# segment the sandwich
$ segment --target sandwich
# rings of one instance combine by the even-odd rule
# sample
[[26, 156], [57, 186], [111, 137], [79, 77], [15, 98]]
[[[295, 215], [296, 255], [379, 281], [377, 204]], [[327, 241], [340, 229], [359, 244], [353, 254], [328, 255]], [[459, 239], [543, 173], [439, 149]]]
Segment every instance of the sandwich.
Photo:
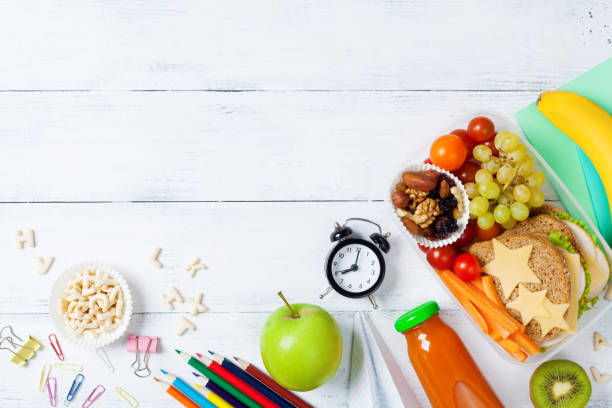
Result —
[[[562, 221], [570, 232], [565, 231], [562, 235], [568, 238], [574, 249], [581, 257], [581, 263], [584, 267], [588, 287], [585, 288], [584, 301], [581, 305], [581, 314], [585, 311], [593, 307], [606, 287], [610, 277], [610, 265], [596, 237], [588, 228], [584, 223], [573, 218], [563, 211], [556, 207], [545, 203], [542, 207], [532, 209], [531, 213], [537, 217], [539, 215], [547, 215]], [[553, 237], [549, 237], [552, 243], [568, 247], [567, 243], [560, 243], [558, 237], [560, 235], [555, 233]], [[559, 238], [563, 241], [563, 236]]]
[[536, 210], [531, 217], [492, 240], [475, 243], [469, 249], [483, 267], [483, 272], [491, 275], [500, 298], [511, 315], [525, 326], [525, 333], [542, 347], [547, 347], [563, 340], [569, 334], [577, 332], [577, 322], [583, 313], [594, 305], [607, 285], [610, 273], [609, 264], [594, 235], [580, 222], [554, 206], [545, 205]]

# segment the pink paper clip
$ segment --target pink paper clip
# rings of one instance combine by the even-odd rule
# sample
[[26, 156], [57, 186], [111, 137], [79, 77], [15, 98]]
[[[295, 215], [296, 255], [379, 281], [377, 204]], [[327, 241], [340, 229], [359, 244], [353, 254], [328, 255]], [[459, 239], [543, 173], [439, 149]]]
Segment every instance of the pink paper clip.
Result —
[[49, 396], [50, 404], [53, 407], [55, 407], [57, 402], [57, 383], [56, 378], [52, 377], [49, 377], [47, 381], [47, 388]]
[[60, 361], [64, 361], [64, 355], [56, 335], [55, 334], [51, 334], [50, 336], [49, 334], [49, 339], [51, 346], [56, 354]]
[[101, 385], [97, 385], [85, 401], [82, 406], [82, 408], [89, 408], [105, 391], [105, 387]]

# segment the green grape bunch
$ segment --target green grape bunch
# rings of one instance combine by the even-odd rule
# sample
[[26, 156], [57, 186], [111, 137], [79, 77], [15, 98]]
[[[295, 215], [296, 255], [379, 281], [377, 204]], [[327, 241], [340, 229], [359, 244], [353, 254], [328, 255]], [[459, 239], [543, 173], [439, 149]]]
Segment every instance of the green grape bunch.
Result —
[[483, 229], [490, 229], [496, 221], [506, 229], [513, 228], [517, 222], [528, 219], [530, 208], [543, 206], [545, 199], [540, 189], [546, 181], [543, 173], [539, 171], [534, 171], [534, 161], [527, 153], [525, 145], [521, 144], [517, 135], [507, 131], [501, 131], [494, 137], [494, 146], [499, 152], [499, 157], [495, 157], [490, 147], [484, 144], [476, 145], [473, 149], [473, 156], [480, 164], [480, 168], [475, 175], [475, 183], [465, 183], [465, 189], [470, 201], [469, 208], [471, 218], [477, 218], [477, 225]]

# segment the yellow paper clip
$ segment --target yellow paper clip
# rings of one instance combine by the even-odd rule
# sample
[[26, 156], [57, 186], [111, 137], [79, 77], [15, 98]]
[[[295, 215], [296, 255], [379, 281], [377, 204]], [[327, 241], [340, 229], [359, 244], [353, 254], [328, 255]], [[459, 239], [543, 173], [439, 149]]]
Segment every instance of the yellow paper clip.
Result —
[[83, 371], [83, 367], [81, 364], [69, 363], [56, 363], [53, 365], [57, 368], [68, 371], [77, 372], [79, 373]]
[[116, 387], [115, 389], [116, 391], [123, 400], [132, 408], [136, 408], [139, 404], [137, 400], [121, 387]]
[[45, 363], [43, 366], [40, 379], [39, 388], [39, 392], [43, 392], [48, 379], [52, 368], [51, 364]]

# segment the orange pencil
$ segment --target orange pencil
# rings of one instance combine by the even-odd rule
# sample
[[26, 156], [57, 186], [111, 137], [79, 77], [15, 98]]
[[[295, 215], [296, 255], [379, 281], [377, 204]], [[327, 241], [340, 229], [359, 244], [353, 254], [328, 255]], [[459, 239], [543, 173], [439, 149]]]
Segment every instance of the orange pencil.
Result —
[[201, 407], [188, 398], [177, 389], [170, 384], [162, 381], [157, 378], [154, 378], [155, 381], [158, 382], [162, 389], [184, 406], [188, 408], [199, 408]]

